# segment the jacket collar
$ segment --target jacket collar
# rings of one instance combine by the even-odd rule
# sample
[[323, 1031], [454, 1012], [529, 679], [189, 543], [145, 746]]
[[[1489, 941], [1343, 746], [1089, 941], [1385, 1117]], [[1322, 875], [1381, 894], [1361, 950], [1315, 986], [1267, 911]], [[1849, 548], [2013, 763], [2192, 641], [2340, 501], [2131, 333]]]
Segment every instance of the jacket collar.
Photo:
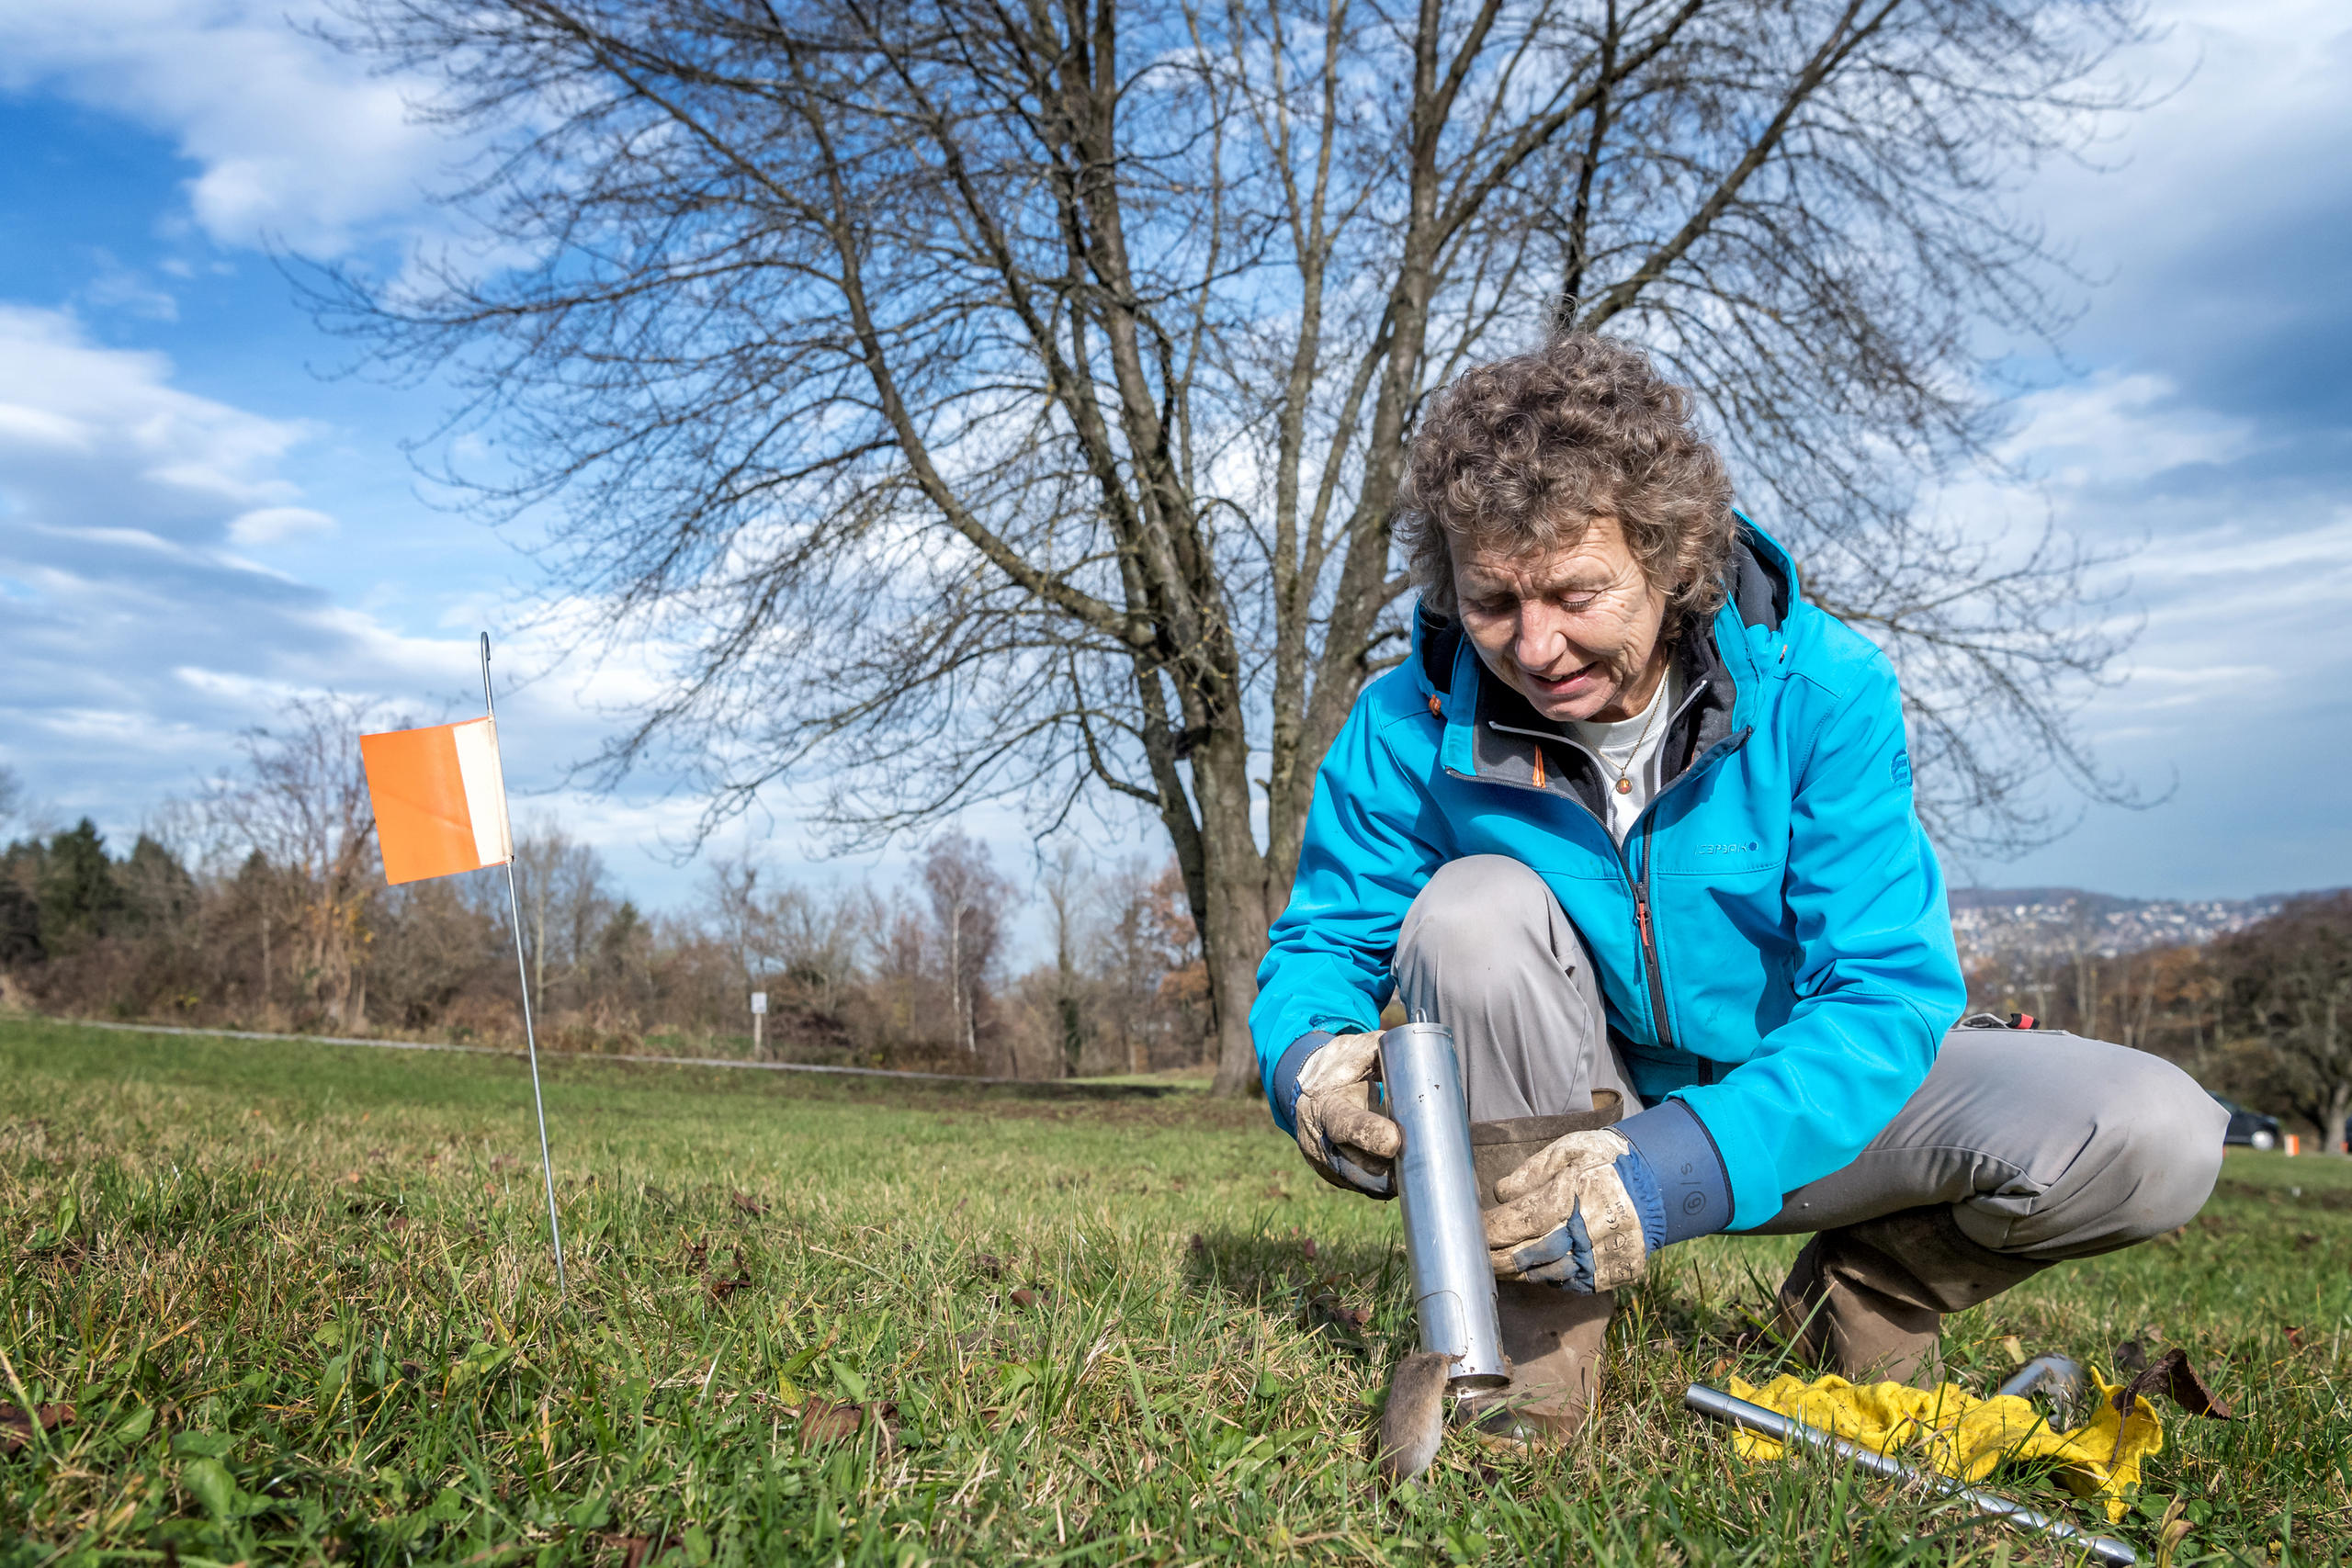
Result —
[[[1785, 649], [1782, 630], [1797, 592], [1795, 570], [1784, 548], [1737, 513], [1740, 528], [1725, 569], [1726, 601], [1705, 631], [1679, 638], [1674, 651], [1685, 692], [1663, 742], [1668, 782], [1742, 740], [1753, 726], [1760, 682], [1778, 674]], [[1536, 714], [1523, 697], [1488, 673], [1456, 620], [1417, 606], [1414, 618], [1412, 662], [1425, 700], [1444, 723], [1440, 762], [1450, 773], [1577, 799], [1604, 821], [1602, 782], [1589, 751], [1572, 740], [1566, 727]]]

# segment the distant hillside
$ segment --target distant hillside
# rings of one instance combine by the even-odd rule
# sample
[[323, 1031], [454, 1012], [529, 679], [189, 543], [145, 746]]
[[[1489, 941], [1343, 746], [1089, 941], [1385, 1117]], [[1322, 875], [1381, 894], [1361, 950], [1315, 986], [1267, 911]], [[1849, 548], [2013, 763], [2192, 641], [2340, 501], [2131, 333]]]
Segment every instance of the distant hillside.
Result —
[[2202, 943], [2260, 920], [2278, 909], [2286, 896], [2274, 895], [2247, 899], [2137, 899], [2067, 887], [1952, 888], [1949, 896], [1956, 941], [1964, 965], [1999, 954], [2028, 958], [2086, 953], [2109, 956], [2165, 945]]

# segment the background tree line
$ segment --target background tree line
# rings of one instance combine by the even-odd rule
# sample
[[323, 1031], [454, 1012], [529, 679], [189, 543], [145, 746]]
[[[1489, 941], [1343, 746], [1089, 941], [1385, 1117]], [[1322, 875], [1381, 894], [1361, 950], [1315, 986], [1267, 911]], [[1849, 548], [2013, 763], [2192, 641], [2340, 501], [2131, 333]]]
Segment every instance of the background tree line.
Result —
[[[561, 1050], [749, 1051], [748, 993], [769, 993], [768, 1050], [774, 1056], [1038, 1078], [1206, 1066], [1216, 1061], [1207, 980], [1180, 868], [1132, 861], [1102, 870], [1065, 840], [1042, 860], [1026, 900], [980, 843], [955, 831], [933, 838], [906, 883], [813, 886], [775, 878], [752, 854], [716, 857], [691, 908], [649, 914], [616, 889], [599, 852], [557, 827], [523, 831], [516, 858], [525, 977], [545, 1043]], [[360, 731], [394, 722], [359, 704], [326, 698], [291, 704], [279, 726], [245, 736], [243, 763], [194, 800], [170, 805], [119, 854], [90, 821], [19, 835], [0, 852], [0, 1005], [55, 1013], [242, 1027], [520, 1043], [514, 942], [502, 875], [492, 871], [390, 888], [383, 884], [356, 745]], [[1971, 1005], [2166, 1055], [2220, 1091], [2312, 1129], [2323, 1148], [2342, 1149], [2352, 1111], [2352, 889], [2293, 898], [2270, 919], [2211, 942], [2102, 954], [2092, 942], [1993, 953], [1970, 967]], [[1050, 951], [1026, 968], [1013, 964], [1009, 922], [1029, 900]], [[0, 768], [0, 831], [30, 818], [16, 780]]]
[[[1069, 847], [1045, 864], [1039, 893], [1054, 950], [1043, 964], [1016, 967], [1009, 926], [1026, 900], [980, 843], [955, 831], [933, 837], [904, 883], [794, 884], [765, 872], [753, 853], [716, 859], [688, 908], [648, 912], [617, 889], [600, 852], [556, 827], [522, 825], [515, 852], [524, 965], [543, 1045], [561, 1050], [749, 1053], [749, 992], [769, 993], [764, 1046], [770, 1057], [1035, 1077], [1200, 1066], [1211, 1047], [1198, 948], [1176, 871], [1133, 862], [1097, 870]], [[520, 1044], [514, 939], [502, 872], [385, 886], [355, 744], [360, 731], [396, 723], [353, 702], [324, 699], [293, 705], [282, 725], [247, 736], [243, 763], [195, 799], [166, 806], [123, 853], [89, 821], [22, 832], [0, 852], [0, 1006], [48, 1013], [241, 1028]], [[0, 829], [30, 825], [7, 773], [0, 769]]]
[[2183, 1064], [2211, 1089], [2303, 1127], [2324, 1149], [2342, 1151], [2352, 1113], [2352, 889], [2291, 899], [2270, 918], [2205, 944], [2163, 946], [2120, 954], [2101, 954], [2086, 943], [2070, 952], [1997, 954], [1973, 965], [1969, 977], [1973, 1009], [2033, 1014], [2042, 1024], [2154, 1052]]

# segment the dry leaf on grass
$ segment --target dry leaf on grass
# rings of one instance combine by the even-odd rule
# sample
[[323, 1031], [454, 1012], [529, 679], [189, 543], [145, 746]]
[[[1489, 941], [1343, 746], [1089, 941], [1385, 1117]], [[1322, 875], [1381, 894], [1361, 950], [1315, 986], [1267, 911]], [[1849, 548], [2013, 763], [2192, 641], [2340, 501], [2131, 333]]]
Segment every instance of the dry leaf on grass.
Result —
[[2112, 1397], [2117, 1411], [2129, 1411], [2135, 1396], [2161, 1392], [2167, 1393], [2181, 1408], [2198, 1416], [2222, 1420], [2233, 1419], [2231, 1409], [2206, 1387], [2194, 1370], [2185, 1350], [2177, 1347], [2134, 1374]]
[[664, 1551], [678, 1544], [677, 1539], [665, 1533], [660, 1536], [628, 1535], [616, 1538], [612, 1543], [622, 1551], [624, 1568], [641, 1568], [648, 1561], [657, 1558]]
[[832, 1401], [811, 1395], [798, 1411], [798, 1429], [804, 1444], [837, 1442], [854, 1438], [869, 1426], [876, 1433], [881, 1447], [886, 1452], [896, 1449], [895, 1404], [882, 1401], [864, 1404]]
[[735, 1191], [732, 1197], [733, 1206], [741, 1212], [755, 1217], [765, 1214], [768, 1211], [767, 1203], [743, 1191]]
[[0, 1410], [0, 1453], [14, 1453], [28, 1443], [35, 1421], [44, 1433], [73, 1425], [75, 1419], [74, 1407], [66, 1402], [38, 1404], [30, 1417], [19, 1407], [11, 1406]]

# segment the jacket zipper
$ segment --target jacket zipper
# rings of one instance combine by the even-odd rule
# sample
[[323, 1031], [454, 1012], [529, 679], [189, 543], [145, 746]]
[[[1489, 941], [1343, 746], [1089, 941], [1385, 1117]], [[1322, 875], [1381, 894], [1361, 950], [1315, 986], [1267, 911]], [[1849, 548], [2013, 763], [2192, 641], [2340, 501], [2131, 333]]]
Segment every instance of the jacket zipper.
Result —
[[1642, 869], [1638, 878], [1631, 878], [1635, 902], [1638, 931], [1650, 990], [1656, 1027], [1661, 1047], [1670, 1050], [1674, 1048], [1673, 1032], [1668, 1015], [1661, 965], [1651, 915], [1649, 893], [1650, 853], [1645, 813], [1639, 829], [1645, 837]]
[[[1657, 790], [1638, 817], [1632, 831], [1642, 835], [1644, 853], [1640, 874], [1634, 873], [1625, 844], [1617, 844], [1606, 823], [1580, 797], [1575, 802], [1591, 817], [1615, 849], [1635, 906], [1637, 937], [1652, 1007], [1655, 1032], [1663, 1049], [1675, 1049], [1649, 897], [1649, 825], [1651, 813], [1668, 792], [1708, 764], [1718, 754], [1744, 740], [1747, 732], [1743, 730], [1713, 747]], [[1499, 725], [1491, 725], [1498, 732], [1523, 735], [1536, 741], [1539, 748], [1544, 740], [1555, 740], [1575, 748], [1600, 765], [1592, 750], [1567, 735], [1552, 735]], [[1707, 681], [1698, 682], [1668, 717], [1668, 730], [1707, 689]], [[1539, 785], [1526, 785], [1505, 780], [1475, 781], [1500, 783], [1549, 794]]]

